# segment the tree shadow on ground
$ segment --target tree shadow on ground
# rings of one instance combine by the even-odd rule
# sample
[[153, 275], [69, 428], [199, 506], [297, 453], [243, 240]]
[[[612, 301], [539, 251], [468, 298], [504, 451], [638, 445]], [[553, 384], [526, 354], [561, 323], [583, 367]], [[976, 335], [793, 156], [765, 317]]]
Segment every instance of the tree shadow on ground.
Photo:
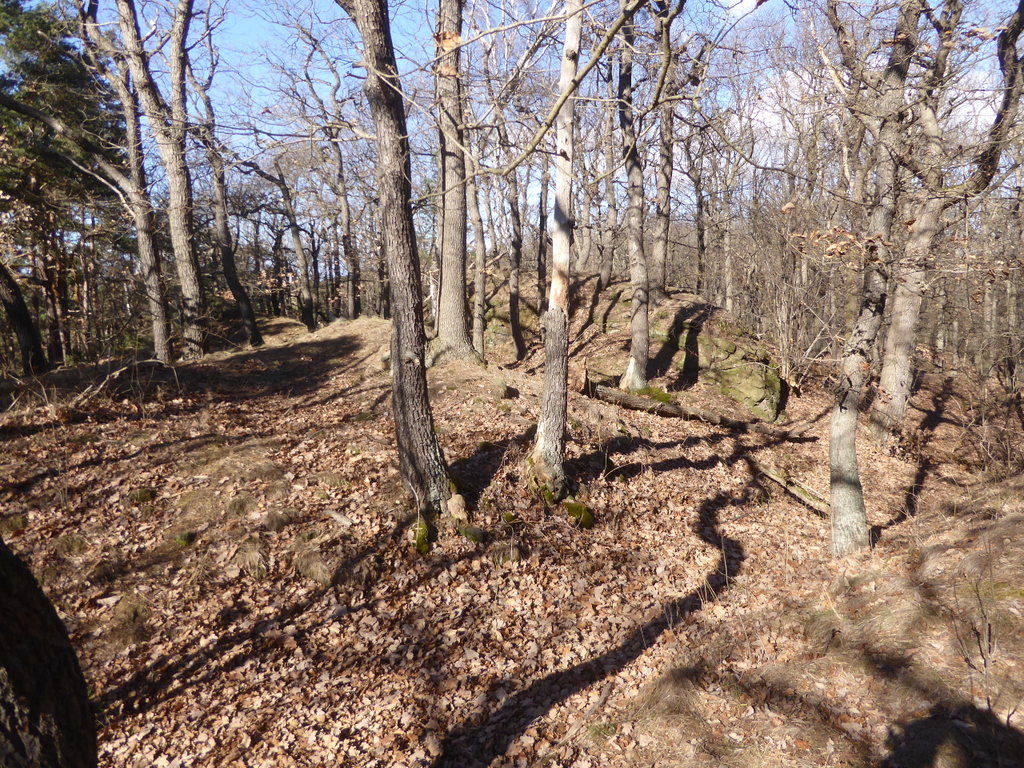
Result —
[[679, 307], [657, 353], [651, 357], [648, 368], [649, 377], [654, 378], [668, 375], [672, 360], [680, 349], [684, 352], [684, 360], [679, 372], [668, 388], [673, 390], [686, 389], [696, 384], [699, 370], [699, 358], [698, 337], [704, 325], [714, 312], [716, 308], [704, 302], [689, 303]]
[[449, 469], [460, 491], [472, 509], [477, 508], [482, 494], [490, 485], [510, 456], [519, 449], [529, 446], [536, 434], [536, 423], [519, 434], [498, 442], [481, 442], [472, 455], [454, 461], [449, 465]]
[[[182, 695], [195, 686], [219, 678], [257, 658], [289, 654], [279, 641], [286, 639], [280, 629], [294, 623], [304, 614], [321, 606], [327, 608], [326, 598], [360, 573], [359, 566], [371, 560], [384, 546], [401, 538], [416, 519], [411, 516], [397, 522], [391, 535], [365, 544], [345, 558], [335, 569], [330, 584], [314, 590], [302, 599], [281, 608], [278, 612], [247, 627], [231, 631], [231, 626], [247, 614], [229, 606], [217, 618], [219, 633], [215, 642], [206, 646], [198, 640], [173, 655], [162, 654], [150, 660], [122, 683], [103, 692], [96, 701], [108, 726], [126, 717], [145, 712], [163, 702]], [[477, 550], [468, 550], [454, 557], [438, 558], [423, 575], [411, 583], [399, 594], [381, 598], [372, 597], [373, 582], [372, 569], [365, 570], [370, 581], [362, 584], [361, 599], [353, 600], [347, 605], [339, 599], [340, 617], [349, 617], [360, 612], [378, 608], [382, 601], [397, 600], [435, 578], [442, 572], [463, 560], [479, 556]], [[308, 630], [302, 629], [286, 636], [300, 644]]]
[[981, 709], [971, 704], [964, 703], [953, 706], [942, 704], [934, 706], [926, 717], [920, 718], [891, 731], [887, 744], [890, 754], [883, 764], [884, 768], [938, 768], [942, 766], [971, 766], [975, 768], [1021, 768], [1024, 764], [1024, 733], [1000, 720], [990, 711]]
[[[636, 627], [616, 646], [586, 661], [536, 680], [507, 699], [499, 708], [480, 718], [468, 720], [454, 727], [444, 738], [440, 754], [433, 767], [483, 768], [506, 753], [515, 740], [535, 721], [571, 696], [614, 675], [637, 658], [665, 632], [705, 605], [718, 599], [730, 586], [730, 580], [740, 572], [745, 556], [742, 543], [721, 533], [718, 527], [718, 512], [728, 506], [745, 503], [752, 481], [739, 493], [723, 491], [705, 500], [699, 507], [695, 531], [699, 539], [721, 553], [718, 563], [704, 578], [702, 584], [685, 596], [665, 603], [652, 619]], [[740, 459], [747, 449], [741, 444], [727, 461], [732, 463]]]
[[917, 515], [919, 498], [934, 463], [927, 451], [927, 443], [943, 420], [946, 407], [953, 394], [953, 379], [946, 376], [940, 390], [934, 394], [932, 401], [916, 433], [918, 457], [914, 477], [904, 493], [903, 502], [898, 513], [885, 523], [872, 526], [870, 532], [870, 540], [873, 547], [885, 531]]

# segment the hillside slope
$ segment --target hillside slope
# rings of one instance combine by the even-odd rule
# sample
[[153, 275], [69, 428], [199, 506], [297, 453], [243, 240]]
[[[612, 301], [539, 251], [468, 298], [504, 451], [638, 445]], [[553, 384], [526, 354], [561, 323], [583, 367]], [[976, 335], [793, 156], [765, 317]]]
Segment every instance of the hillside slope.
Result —
[[[563, 509], [548, 510], [520, 481], [540, 392], [539, 355], [511, 368], [450, 365], [429, 372], [438, 431], [455, 475], [490, 538], [481, 545], [443, 534], [428, 557], [414, 553], [392, 445], [388, 377], [380, 361], [388, 324], [366, 318], [305, 334], [296, 324], [274, 321], [264, 350], [225, 352], [173, 372], [133, 367], [74, 405], [74, 396], [4, 417], [0, 534], [31, 565], [68, 624], [101, 715], [101, 763], [113, 766], [451, 765], [667, 766], [1020, 765], [1024, 751], [1018, 726], [1024, 649], [1021, 479], [975, 475], [957, 458], [965, 452], [956, 391], [927, 385], [918, 396], [920, 441], [913, 453], [888, 457], [863, 442], [863, 475], [879, 545], [870, 553], [836, 562], [828, 555], [828, 522], [755, 472], [753, 461], [770, 463], [827, 493], [827, 390], [811, 384], [785, 404], [789, 421], [810, 424], [805, 438], [790, 441], [625, 410], [575, 394], [570, 400], [570, 470], [596, 523], [585, 531]], [[609, 335], [588, 328], [578, 339], [577, 357], [612, 365], [625, 337], [609, 323]], [[691, 405], [743, 411], [711, 387], [700, 383], [677, 395]], [[669, 389], [676, 366], [654, 384]]]

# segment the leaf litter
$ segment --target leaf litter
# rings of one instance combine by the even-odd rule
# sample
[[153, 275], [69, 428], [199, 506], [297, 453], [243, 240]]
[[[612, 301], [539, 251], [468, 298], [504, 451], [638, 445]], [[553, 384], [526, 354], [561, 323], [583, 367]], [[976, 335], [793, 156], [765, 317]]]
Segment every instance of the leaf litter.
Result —
[[[943, 674], [988, 691], [990, 711], [1008, 711], [1010, 692], [998, 703], [998, 674], [1011, 679], [1020, 659], [980, 655], [947, 629], [960, 621], [963, 638], [979, 623], [978, 610], [955, 611], [971, 597], [957, 566], [970, 516], [953, 519], [937, 500], [969, 477], [941, 471], [921, 488], [918, 514], [885, 534], [874, 552], [836, 562], [828, 555], [828, 523], [753, 473], [745, 457], [769, 458], [817, 490], [827, 490], [827, 391], [812, 389], [789, 405], [790, 418], [812, 422], [812, 440], [786, 442], [614, 408], [573, 394], [570, 403], [569, 469], [596, 524], [583, 531], [565, 511], [549, 508], [522, 484], [522, 467], [537, 409], [540, 378], [526, 366], [498, 371], [453, 363], [429, 373], [438, 434], [485, 541], [476, 543], [444, 530], [427, 557], [416, 554], [393, 448], [388, 379], [376, 355], [388, 332], [384, 322], [335, 323], [310, 336], [282, 333], [263, 350], [222, 355], [179, 369], [175, 388], [131, 400], [97, 399], [82, 417], [57, 424], [43, 411], [10, 424], [2, 471], [4, 518], [27, 522], [3, 535], [29, 561], [67, 623], [98, 707], [102, 764], [113, 766], [428, 766], [852, 765], [879, 762], [898, 749], [897, 729], [938, 705]], [[872, 524], [885, 525], [902, 508], [915, 466], [865, 445], [863, 464]], [[911, 641], [879, 627], [884, 612], [862, 593], [878, 593], [918, 632]], [[942, 520], [949, 540], [933, 553], [926, 521]], [[1000, 547], [1020, 539], [1001, 507]], [[883, 658], [900, 653], [903, 667], [886, 677]], [[699, 405], [722, 406], [699, 388], [687, 393]], [[939, 597], [915, 598], [927, 573]], [[1008, 616], [1021, 607], [1013, 592], [1000, 608]], [[1021, 625], [1005, 622], [1007, 644]], [[974, 538], [995, 540], [987, 528]]]

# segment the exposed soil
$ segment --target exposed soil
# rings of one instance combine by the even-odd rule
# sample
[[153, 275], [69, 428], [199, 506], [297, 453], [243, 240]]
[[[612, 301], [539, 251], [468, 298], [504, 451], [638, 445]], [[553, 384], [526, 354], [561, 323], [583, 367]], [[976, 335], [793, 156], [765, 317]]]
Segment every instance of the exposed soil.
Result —
[[[862, 438], [862, 473], [878, 541], [871, 553], [836, 561], [828, 554], [828, 522], [752, 469], [751, 459], [771, 463], [827, 496], [828, 391], [821, 375], [786, 403], [788, 422], [811, 424], [803, 439], [785, 440], [621, 409], [576, 394], [570, 399], [570, 471], [596, 524], [583, 530], [563, 508], [548, 509], [519, 479], [538, 409], [539, 355], [516, 367], [448, 365], [429, 372], [437, 432], [487, 541], [474, 543], [443, 529], [429, 556], [416, 554], [393, 446], [385, 321], [364, 319], [306, 334], [297, 323], [273, 321], [261, 351], [227, 351], [173, 370], [136, 365], [110, 379], [81, 377], [33, 404], [25, 397], [4, 417], [0, 485], [0, 535], [30, 564], [68, 625], [100, 713], [101, 764], [112, 766], [867, 766], [1024, 766], [1019, 707], [1024, 696], [1024, 480], [992, 471], [1000, 443], [1020, 434], [1001, 421], [982, 434], [966, 386], [951, 377], [928, 377], [915, 400], [915, 422], [899, 455], [887, 455]], [[592, 325], [576, 340], [576, 356], [614, 365], [627, 337], [611, 323], [608, 336]], [[684, 403], [742, 416], [740, 407], [700, 384], [675, 394]], [[667, 364], [656, 385], [671, 390], [679, 370]]]

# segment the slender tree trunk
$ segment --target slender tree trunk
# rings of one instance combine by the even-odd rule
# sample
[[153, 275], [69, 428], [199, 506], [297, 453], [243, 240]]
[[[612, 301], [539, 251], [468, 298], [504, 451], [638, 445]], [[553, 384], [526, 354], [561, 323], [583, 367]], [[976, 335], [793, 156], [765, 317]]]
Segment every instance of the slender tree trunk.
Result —
[[433, 341], [431, 358], [433, 362], [475, 356], [467, 322], [466, 299], [466, 272], [467, 250], [466, 246], [467, 202], [461, 83], [461, 35], [464, 0], [440, 0], [438, 10], [437, 53], [438, 58], [435, 70], [435, 84], [438, 106], [442, 200], [440, 265], [441, 269], [440, 291], [436, 323], [437, 335]]
[[421, 513], [447, 513], [452, 495], [451, 482], [443, 455], [436, 436], [427, 390], [424, 355], [425, 335], [422, 311], [420, 269], [411, 204], [411, 163], [403, 99], [390, 31], [386, 0], [342, 0], [343, 5], [354, 17], [364, 44], [363, 55], [367, 73], [363, 88], [376, 129], [377, 149], [377, 176], [383, 243], [390, 280], [392, 317], [391, 363], [393, 382], [393, 408], [401, 474]]
[[725, 195], [723, 204], [724, 208], [722, 243], [723, 255], [723, 306], [727, 312], [732, 313], [735, 308], [735, 283], [733, 259], [732, 237], [731, 196], [727, 191]]
[[613, 97], [613, 71], [612, 58], [608, 59], [608, 81], [609, 97], [606, 116], [605, 143], [605, 152], [606, 218], [601, 247], [602, 255], [599, 277], [596, 290], [599, 294], [610, 284], [614, 266], [615, 235], [618, 224], [617, 203], [614, 179], [617, 162], [614, 145], [616, 106]]
[[[556, 118], [556, 150], [555, 173], [556, 186], [552, 251], [552, 275], [548, 307], [542, 319], [545, 335], [545, 369], [541, 406], [536, 438], [530, 461], [533, 478], [556, 500], [564, 497], [569, 489], [563, 465], [567, 419], [567, 392], [569, 305], [568, 298], [570, 281], [572, 230], [572, 170], [574, 150], [574, 100], [570, 99], [560, 110]], [[569, 91], [576, 76], [580, 51], [582, 23], [582, 0], [567, 0], [565, 11], [567, 15], [565, 38], [559, 78], [559, 93]]]
[[166, 298], [160, 261], [155, 242], [154, 214], [147, 189], [137, 98], [127, 81], [129, 73], [123, 72], [124, 85], [120, 90], [123, 114], [125, 119], [129, 169], [134, 193], [128, 202], [135, 227], [139, 261], [148, 308], [151, 316], [155, 358], [168, 365], [173, 358], [169, 337], [169, 323]]
[[539, 205], [537, 255], [538, 317], [541, 317], [546, 309], [548, 301], [547, 291], [548, 229], [548, 191], [550, 183], [550, 162], [547, 154], [544, 154], [542, 162], [541, 184]]
[[647, 368], [649, 352], [649, 279], [643, 240], [643, 172], [636, 142], [636, 134], [633, 119], [632, 68], [633, 47], [635, 38], [633, 22], [631, 17], [622, 27], [623, 42], [619, 54], [619, 75], [617, 92], [619, 124], [622, 138], [624, 163], [627, 173], [627, 189], [628, 207], [626, 219], [626, 235], [630, 266], [631, 298], [631, 337], [630, 352], [626, 369], [619, 382], [620, 389], [637, 390], [647, 386]]
[[[673, 175], [675, 138], [673, 121], [675, 105], [671, 99], [675, 89], [668, 85], [674, 82], [674, 57], [670, 55], [669, 60], [663, 63], [666, 72], [663, 102], [659, 110], [659, 159], [657, 173], [651, 276], [651, 299], [657, 304], [665, 298], [669, 239], [672, 175]], [[656, 35], [662, 43], [662, 51], [672, 51], [670, 36], [672, 18], [669, 14], [668, 5], [659, 7], [656, 19]]]
[[344, 169], [344, 159], [340, 148], [335, 141], [331, 143], [334, 148], [337, 166], [337, 172], [335, 178], [335, 192], [337, 197], [340, 217], [342, 255], [348, 274], [346, 303], [349, 320], [355, 320], [361, 313], [360, 268], [359, 258], [353, 243], [351, 215]]
[[250, 346], [257, 347], [263, 345], [263, 338], [259, 330], [254, 310], [247, 291], [238, 276], [228, 218], [228, 204], [223, 160], [215, 147], [207, 146], [207, 159], [211, 166], [214, 197], [214, 239], [224, 277], [230, 291], [238, 307], [242, 321]]
[[25, 302], [19, 286], [6, 264], [0, 259], [0, 301], [3, 305], [11, 325], [16, 335], [22, 360], [22, 368], [25, 375], [45, 372], [48, 368], [47, 360], [42, 345], [42, 340], [39, 328]]
[[194, 129], [195, 136], [203, 147], [212, 172], [214, 227], [214, 241], [225, 281], [236, 303], [249, 344], [253, 347], [261, 346], [263, 341], [249, 295], [238, 276], [229, 222], [229, 214], [223, 148], [216, 135], [216, 116], [213, 105], [208, 93], [213, 74], [204, 84], [192, 75], [191, 65], [186, 59], [186, 67], [205, 113], [205, 121]]
[[511, 235], [509, 257], [509, 312], [510, 330], [516, 351], [516, 360], [522, 360], [527, 353], [520, 317], [520, 280], [523, 239], [522, 219], [519, 204], [519, 190], [516, 172], [514, 169], [507, 179], [506, 205], [508, 205], [511, 228]]
[[85, 681], [65, 627], [29, 570], [0, 540], [0, 648], [0, 759], [5, 768], [94, 768], [97, 764], [96, 728]]
[[299, 286], [299, 309], [300, 319], [310, 332], [316, 329], [316, 321], [313, 291], [310, 276], [310, 266], [309, 259], [302, 240], [300, 229], [290, 190], [279, 165], [275, 161], [275, 170], [276, 176], [270, 177], [278, 187], [282, 196], [282, 201], [294, 252], [296, 257]]
[[467, 180], [467, 189], [470, 213], [474, 234], [474, 290], [473, 313], [473, 345], [481, 361], [486, 359], [484, 342], [485, 338], [486, 314], [486, 244], [484, 238], [484, 226], [480, 208], [477, 184], [471, 175]]

